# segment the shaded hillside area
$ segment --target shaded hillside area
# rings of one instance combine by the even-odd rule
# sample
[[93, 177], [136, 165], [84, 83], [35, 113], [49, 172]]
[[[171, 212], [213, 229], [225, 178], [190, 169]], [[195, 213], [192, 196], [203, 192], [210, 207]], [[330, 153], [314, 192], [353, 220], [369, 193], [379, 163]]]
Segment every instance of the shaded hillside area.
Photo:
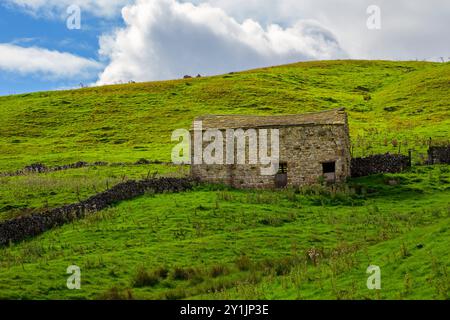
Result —
[[213, 77], [98, 87], [68, 91], [44, 92], [0, 97], [0, 154], [0, 171], [16, 170], [34, 162], [43, 162], [48, 165], [85, 161], [134, 161], [141, 158], [169, 161], [172, 144], [170, 140], [172, 130], [179, 128], [188, 128], [194, 117], [205, 114], [290, 114], [344, 107], [348, 109], [354, 155], [366, 155], [380, 151], [403, 152], [413, 148], [416, 161], [424, 157], [430, 136], [435, 143], [450, 140], [450, 92], [450, 64], [419, 62], [354, 61], [324, 61], [319, 62], [309, 62], [221, 75]]

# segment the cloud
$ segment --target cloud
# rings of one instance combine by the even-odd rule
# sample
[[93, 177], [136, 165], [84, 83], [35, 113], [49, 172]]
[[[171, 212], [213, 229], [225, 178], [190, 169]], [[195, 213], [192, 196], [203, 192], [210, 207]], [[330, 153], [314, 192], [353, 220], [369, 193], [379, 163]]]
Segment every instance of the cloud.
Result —
[[110, 18], [120, 15], [121, 8], [128, 4], [133, 2], [133, 0], [5, 0], [5, 4], [10, 6], [19, 8], [35, 16], [58, 17], [67, 17], [66, 11], [69, 6], [73, 5], [77, 5], [81, 8], [82, 12], [86, 12], [95, 16]]
[[35, 47], [23, 47], [12, 44], [0, 44], [0, 70], [22, 75], [40, 75], [55, 79], [67, 79], [72, 78], [85, 79], [93, 76], [103, 67], [99, 62], [81, 57], [68, 53], [56, 51], [51, 51], [43, 48]]
[[338, 58], [346, 56], [333, 34], [317, 22], [312, 20], [300, 20], [285, 28], [273, 23], [265, 27], [251, 18], [239, 22], [220, 9], [207, 4], [195, 5], [189, 2], [182, 3], [175, 0], [139, 0], [133, 5], [129, 5], [122, 9], [122, 16], [127, 26], [109, 34], [103, 35], [100, 39], [100, 55], [110, 63], [100, 76], [98, 84], [104, 84], [132, 80], [140, 81], [149, 80], [179, 78], [186, 74], [196, 75], [198, 73], [210, 75], [270, 65], [293, 62], [301, 60]]
[[[449, 27], [450, 1], [444, 0], [413, 1], [409, 0], [319, 0], [275, 0], [190, 0], [196, 3], [208, 3], [216, 7], [222, 8], [227, 14], [238, 19], [252, 18], [261, 23], [268, 23], [275, 22], [285, 24], [289, 24], [300, 19], [313, 19], [334, 32], [342, 48], [348, 53], [351, 58], [360, 59], [392, 59], [396, 60], [405, 59], [436, 59], [440, 56], [450, 57], [450, 42], [442, 40], [448, 38], [446, 32]], [[381, 30], [370, 30], [365, 26], [368, 16], [366, 9], [371, 5], [378, 5], [381, 10]]]
[[[100, 74], [97, 83], [102, 84], [133, 80], [140, 81], [179, 78], [186, 74], [212, 75], [257, 67], [314, 59], [352, 58], [357, 59], [392, 59], [396, 60], [417, 59], [439, 60], [441, 56], [448, 59], [450, 55], [450, 41], [445, 41], [450, 13], [450, 2], [446, 0], [413, 1], [405, 0], [379, 0], [375, 2], [381, 9], [381, 30], [369, 30], [366, 26], [368, 6], [375, 3], [371, 0], [245, 0], [18, 0], [4, 0], [9, 4], [37, 15], [65, 16], [68, 5], [77, 4], [82, 8], [82, 15], [87, 12], [100, 18], [111, 18], [122, 14], [125, 26], [99, 37], [99, 54], [106, 67]], [[36, 48], [46, 54], [33, 54], [29, 67], [25, 67], [26, 63], [20, 64], [14, 70], [35, 69], [44, 74], [59, 76], [63, 73], [74, 73], [77, 69], [86, 70], [90, 73], [99, 66], [98, 62], [67, 54], [84, 67], [68, 70], [57, 67], [43, 67], [54, 62], [53, 58], [44, 63], [35, 64], [33, 60], [45, 59], [52, 51]], [[0, 57], [0, 69], [11, 67], [3, 53]], [[11, 45], [32, 46], [28, 39], [20, 39]]]

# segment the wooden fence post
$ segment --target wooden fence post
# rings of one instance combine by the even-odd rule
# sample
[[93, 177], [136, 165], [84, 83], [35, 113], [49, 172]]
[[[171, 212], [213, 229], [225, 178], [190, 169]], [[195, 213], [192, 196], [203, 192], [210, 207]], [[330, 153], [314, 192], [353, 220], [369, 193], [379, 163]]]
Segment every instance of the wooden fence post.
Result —
[[412, 167], [412, 151], [410, 148], [408, 151], [409, 163], [409, 167]]

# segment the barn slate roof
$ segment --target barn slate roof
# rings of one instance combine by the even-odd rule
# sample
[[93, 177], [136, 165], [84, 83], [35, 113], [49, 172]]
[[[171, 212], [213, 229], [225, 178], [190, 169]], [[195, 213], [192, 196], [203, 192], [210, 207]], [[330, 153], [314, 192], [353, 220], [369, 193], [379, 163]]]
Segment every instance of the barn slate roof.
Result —
[[264, 116], [246, 115], [206, 115], [195, 118], [195, 121], [202, 121], [202, 126], [203, 130], [210, 129], [227, 129], [273, 127], [299, 126], [308, 125], [345, 125], [347, 122], [347, 118], [345, 108], [336, 109], [319, 112], [300, 114]]

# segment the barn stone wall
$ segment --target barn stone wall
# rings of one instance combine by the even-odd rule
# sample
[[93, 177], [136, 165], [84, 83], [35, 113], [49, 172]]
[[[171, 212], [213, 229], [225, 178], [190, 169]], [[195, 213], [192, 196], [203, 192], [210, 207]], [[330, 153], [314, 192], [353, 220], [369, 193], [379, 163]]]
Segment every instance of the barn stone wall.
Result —
[[[288, 186], [299, 186], [316, 183], [323, 177], [322, 162], [336, 162], [336, 182], [343, 182], [350, 174], [350, 142], [347, 125], [338, 124], [316, 125], [308, 125], [279, 127], [280, 139], [280, 162], [287, 163], [287, 170]], [[261, 175], [260, 166], [246, 163], [245, 165], [223, 165], [191, 164], [191, 175], [205, 182], [227, 184], [239, 188], [275, 188], [275, 176], [267, 176]], [[224, 144], [224, 160], [226, 147]], [[204, 143], [205, 148], [209, 143]], [[248, 152], [246, 158], [248, 162]], [[225, 138], [225, 130], [223, 134]]]

